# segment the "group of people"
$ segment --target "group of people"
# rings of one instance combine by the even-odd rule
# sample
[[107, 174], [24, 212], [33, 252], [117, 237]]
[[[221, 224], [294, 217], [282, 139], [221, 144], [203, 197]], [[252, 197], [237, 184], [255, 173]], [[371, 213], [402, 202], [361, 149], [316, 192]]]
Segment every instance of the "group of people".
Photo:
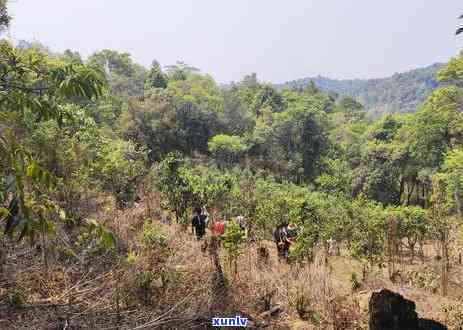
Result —
[[[294, 222], [289, 222], [277, 226], [273, 232], [273, 237], [278, 253], [279, 260], [288, 261], [291, 247], [295, 244], [300, 232], [300, 228]], [[195, 214], [192, 220], [192, 233], [196, 234], [197, 239], [200, 240], [206, 235], [206, 229], [209, 225], [209, 214], [205, 207], [195, 207]], [[210, 228], [213, 236], [218, 237], [222, 236], [226, 230], [227, 224], [224, 220], [214, 217]], [[336, 241], [331, 237], [326, 243], [327, 251], [329, 255], [335, 254], [339, 254], [339, 247]], [[248, 234], [248, 226], [247, 219], [243, 216], [236, 216], [236, 221], [242, 229]]]
[[[206, 235], [206, 228], [210, 227], [212, 235], [219, 237], [224, 234], [227, 226], [226, 222], [220, 218], [213, 217], [212, 223], [209, 223], [211, 218], [205, 207], [196, 207], [194, 211], [194, 215], [191, 222], [192, 228], [192, 233], [195, 234], [197, 239], [200, 240]], [[290, 222], [277, 226], [273, 232], [273, 237], [278, 253], [279, 260], [288, 260], [290, 249], [295, 243], [299, 232], [298, 228], [294, 223]], [[236, 221], [243, 230], [247, 231], [247, 221], [245, 217], [240, 215], [236, 217]]]
[[[197, 240], [202, 240], [206, 233], [206, 228], [210, 226], [212, 235], [219, 237], [224, 234], [227, 226], [226, 222], [220, 218], [213, 219], [212, 224], [209, 224], [210, 216], [205, 207], [196, 207], [194, 210], [194, 215], [191, 222], [192, 226], [192, 233], [196, 235]], [[273, 238], [277, 248], [279, 259], [288, 260], [289, 252], [291, 247], [295, 242], [298, 235], [297, 226], [293, 223], [288, 223], [277, 226], [273, 233]], [[247, 221], [245, 217], [240, 215], [235, 218], [242, 230], [247, 231], [248, 227]]]
[[[196, 207], [194, 211], [195, 214], [192, 220], [192, 231], [196, 236], [199, 241], [204, 237], [206, 233], [206, 229], [209, 224], [209, 214], [205, 207]], [[211, 231], [214, 236], [218, 237], [222, 236], [225, 232], [226, 228], [226, 224], [224, 220], [217, 218], [212, 221], [211, 227]], [[245, 216], [237, 216], [236, 220], [242, 230], [247, 231], [247, 224]]]

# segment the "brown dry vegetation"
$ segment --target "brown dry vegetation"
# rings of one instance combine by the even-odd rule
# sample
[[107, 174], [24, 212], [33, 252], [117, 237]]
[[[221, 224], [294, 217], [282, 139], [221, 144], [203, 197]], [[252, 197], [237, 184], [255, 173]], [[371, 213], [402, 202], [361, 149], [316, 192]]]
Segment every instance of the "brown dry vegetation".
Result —
[[[18, 247], [4, 239], [6, 257], [1, 275], [0, 290], [0, 329], [170, 329], [209, 328], [213, 316], [234, 316], [238, 314], [249, 317], [253, 326], [277, 329], [366, 329], [368, 322], [368, 299], [373, 291], [386, 287], [415, 301], [420, 316], [437, 320], [450, 325], [458, 323], [458, 312], [443, 313], [444, 305], [456, 306], [463, 296], [461, 284], [462, 266], [454, 259], [451, 275], [450, 295], [445, 299], [438, 294], [439, 281], [432, 278], [433, 270], [438, 263], [431, 245], [427, 245], [425, 262], [416, 261], [413, 265], [405, 264], [399, 266], [401, 277], [395, 284], [387, 280], [387, 269], [375, 267], [362, 280], [362, 264], [345, 255], [331, 256], [326, 265], [322, 253], [317, 254], [314, 263], [303, 265], [289, 265], [278, 262], [273, 242], [263, 242], [262, 246], [270, 252], [267, 264], [258, 258], [256, 245], [248, 245], [239, 257], [237, 275], [228, 268], [225, 252], [220, 250], [221, 263], [226, 277], [225, 286], [216, 282], [215, 269], [208, 250], [202, 248], [203, 242], [196, 241], [189, 231], [178, 225], [157, 224], [156, 208], [142, 201], [139, 205], [124, 211], [97, 212], [99, 217], [119, 236], [118, 251], [97, 250], [89, 253], [89, 245], [84, 249], [75, 248], [80, 229], [62, 229], [50, 242], [50, 264], [47, 270], [43, 264], [40, 250], [25, 243]], [[144, 220], [149, 217], [154, 218], [158, 229], [168, 234], [168, 247], [147, 249], [140, 242]], [[360, 288], [352, 289], [352, 272], [358, 275]], [[105, 210], [114, 210], [111, 204]]]

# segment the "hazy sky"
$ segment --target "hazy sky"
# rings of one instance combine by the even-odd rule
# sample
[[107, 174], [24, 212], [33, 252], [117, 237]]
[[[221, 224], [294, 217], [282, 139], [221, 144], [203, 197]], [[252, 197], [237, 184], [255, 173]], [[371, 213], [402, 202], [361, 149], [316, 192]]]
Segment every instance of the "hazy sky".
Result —
[[378, 77], [447, 60], [458, 52], [463, 45], [463, 36], [455, 37], [454, 32], [458, 24], [457, 16], [463, 13], [463, 2], [458, 0], [197, 0], [26, 0], [11, 0], [10, 11], [14, 17], [10, 35], [13, 39], [38, 40], [58, 52], [68, 48], [81, 52], [85, 57], [95, 51], [107, 48], [130, 53], [136, 61], [147, 67], [155, 57], [163, 66], [182, 60], [211, 74], [220, 82], [239, 80], [244, 74], [255, 72], [263, 81], [280, 82], [319, 74], [335, 78], [355, 78]]

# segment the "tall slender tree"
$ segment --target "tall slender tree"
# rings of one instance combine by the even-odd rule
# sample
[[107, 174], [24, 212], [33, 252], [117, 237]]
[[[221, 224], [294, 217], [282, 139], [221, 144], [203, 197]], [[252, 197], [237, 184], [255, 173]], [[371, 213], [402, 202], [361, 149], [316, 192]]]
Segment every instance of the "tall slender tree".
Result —
[[10, 21], [11, 17], [8, 15], [7, 4], [7, 0], [0, 0], [0, 31], [1, 33], [4, 29], [8, 28]]
[[[463, 26], [461, 26], [461, 27], [457, 29], [456, 34], [457, 35], [461, 34], [462, 32], [463, 34]], [[459, 19], [463, 19], [463, 15], [462, 14], [459, 18]]]

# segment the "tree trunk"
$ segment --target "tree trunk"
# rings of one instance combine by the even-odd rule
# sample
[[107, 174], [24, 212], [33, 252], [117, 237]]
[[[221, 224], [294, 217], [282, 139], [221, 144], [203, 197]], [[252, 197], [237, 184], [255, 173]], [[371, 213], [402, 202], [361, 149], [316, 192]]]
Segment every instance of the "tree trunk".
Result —
[[388, 266], [389, 279], [393, 282], [395, 281], [396, 267], [397, 245], [397, 223], [394, 217], [389, 220], [387, 239], [387, 244]]
[[[45, 228], [42, 228], [42, 256], [47, 276], [48, 274], [49, 267], [48, 258], [47, 246], [46, 237]], [[41, 226], [45, 226], [44, 224]]]
[[443, 233], [442, 236], [441, 246], [442, 260], [441, 270], [442, 272], [442, 284], [441, 282], [442, 288], [442, 294], [443, 296], [447, 296], [448, 292], [448, 284], [449, 280], [448, 276], [449, 270], [449, 255], [447, 237], [446, 233]]
[[400, 181], [400, 186], [399, 199], [399, 203], [402, 204], [402, 198], [404, 191], [405, 181], [403, 177], [402, 177]]
[[217, 282], [217, 284], [222, 285], [226, 284], [225, 283], [225, 279], [219, 257], [218, 248], [218, 241], [217, 237], [213, 236], [211, 238], [210, 251], [209, 251], [211, 256], [215, 271], [215, 278]]
[[4, 242], [4, 238], [2, 237], [0, 244], [0, 279], [3, 278], [3, 268], [6, 261], [6, 254], [7, 256], [6, 250], [6, 246]]
[[415, 247], [416, 243], [411, 243], [413, 244], [409, 244], [410, 254], [411, 252], [410, 259], [410, 264], [413, 264], [414, 260], [415, 252]]
[[414, 191], [416, 184], [415, 185], [415, 180], [413, 180], [413, 185], [412, 183], [411, 189], [409, 189], [407, 196], [407, 204], [406, 204], [407, 206], [410, 205], [410, 199]]
[[460, 197], [460, 185], [458, 180], [455, 180], [455, 191], [454, 196], [456, 204], [457, 211], [460, 221], [462, 218], [462, 207]]

